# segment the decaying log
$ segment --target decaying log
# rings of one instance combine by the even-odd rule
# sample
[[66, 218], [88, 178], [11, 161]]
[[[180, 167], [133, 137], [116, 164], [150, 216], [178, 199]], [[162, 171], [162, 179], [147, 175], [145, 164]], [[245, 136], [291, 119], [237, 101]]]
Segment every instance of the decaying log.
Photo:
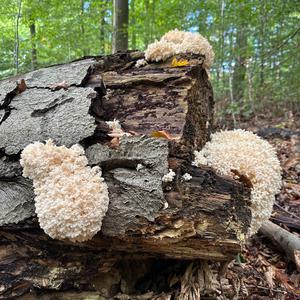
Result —
[[[92, 290], [94, 278], [108, 272], [117, 260], [149, 258], [209, 259], [219, 261], [231, 259], [240, 251], [251, 220], [249, 205], [250, 192], [242, 183], [218, 175], [208, 167], [197, 168], [192, 165], [193, 151], [201, 148], [208, 139], [212, 125], [213, 111], [212, 89], [206, 71], [202, 67], [203, 57], [189, 57], [189, 66], [174, 69], [168, 61], [162, 64], [152, 64], [136, 69], [135, 62], [144, 55], [139, 52], [128, 52], [109, 56], [88, 58], [68, 64], [49, 67], [0, 82], [0, 265], [0, 295], [10, 297], [24, 294], [33, 289], [68, 290]], [[90, 242], [77, 244], [49, 239], [39, 227], [34, 212], [32, 183], [23, 177], [19, 160], [21, 151], [28, 144], [35, 141], [42, 141], [53, 138], [56, 144], [70, 146], [79, 142], [84, 147], [90, 165], [100, 165], [109, 188], [110, 205], [101, 230]], [[126, 132], [130, 132], [133, 136], [121, 137], [118, 147], [112, 146], [106, 121], [118, 119]], [[176, 177], [172, 183], [163, 183], [162, 178], [170, 167], [176, 172]], [[153, 137], [153, 132], [164, 130], [170, 134], [171, 140]], [[183, 180], [184, 173], [189, 173], [193, 178], [189, 181]], [[24, 78], [22, 86], [15, 84]]]
[[300, 132], [288, 129], [272, 127], [268, 127], [264, 128], [260, 128], [257, 132], [258, 135], [266, 139], [273, 138], [289, 139], [293, 136], [300, 137]]

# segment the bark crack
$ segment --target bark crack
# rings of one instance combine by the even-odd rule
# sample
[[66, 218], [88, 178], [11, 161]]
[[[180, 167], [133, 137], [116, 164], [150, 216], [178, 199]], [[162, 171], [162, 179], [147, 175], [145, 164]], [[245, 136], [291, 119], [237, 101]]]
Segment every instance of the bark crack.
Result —
[[[89, 79], [91, 74], [95, 68], [95, 63], [90, 66], [87, 70], [80, 83], [81, 84], [76, 84], [64, 85], [61, 83], [56, 83], [53, 87], [49, 86], [44, 86], [32, 85], [34, 86], [27, 85], [25, 79], [21, 79], [20, 82], [16, 82], [16, 86], [14, 89], [7, 93], [3, 100], [0, 104], [0, 112], [1, 110], [5, 111], [0, 115], [0, 125], [10, 116], [11, 112], [14, 108], [10, 106], [12, 102], [15, 97], [23, 92], [27, 89], [29, 90], [33, 89], [37, 89], [48, 90], [52, 92], [56, 92], [61, 89], [67, 90], [72, 87], [83, 87], [83, 88], [87, 87], [86, 84]], [[51, 107], [43, 109], [34, 111], [32, 114], [33, 117], [42, 115], [43, 113], [48, 111]], [[65, 104], [68, 100], [64, 100], [61, 104]], [[70, 98], [69, 101], [72, 101], [72, 98]], [[97, 93], [96, 89], [94, 89]], [[55, 106], [52, 107], [55, 108]]]
[[48, 112], [52, 110], [53, 110], [59, 106], [63, 105], [69, 102], [71, 102], [75, 99], [73, 97], [69, 97], [60, 102], [57, 102], [61, 99], [57, 98], [53, 101], [46, 107], [42, 109], [38, 109], [34, 110], [31, 114], [31, 117], [40, 117], [44, 115]]
[[0, 110], [4, 110], [4, 112], [2, 116], [1, 117], [0, 121], [0, 125], [8, 118], [13, 108], [10, 107], [10, 104], [12, 100], [18, 93], [19, 85], [17, 84], [16, 88], [8, 93], [6, 95], [4, 99], [2, 104], [0, 104]]

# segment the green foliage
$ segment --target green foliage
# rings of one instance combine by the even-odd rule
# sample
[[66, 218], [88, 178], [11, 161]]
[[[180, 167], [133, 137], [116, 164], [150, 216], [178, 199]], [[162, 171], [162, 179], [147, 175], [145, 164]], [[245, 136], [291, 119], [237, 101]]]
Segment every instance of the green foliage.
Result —
[[[233, 0], [191, 0], [187, 1], [175, 0], [162, 1], [156, 0], [129, 0], [129, 48], [143, 50], [150, 43], [169, 30], [176, 28], [189, 31], [198, 31], [210, 40], [217, 55], [211, 74], [216, 100], [225, 102], [225, 113], [232, 115], [243, 114], [247, 116], [264, 107], [282, 106], [286, 109], [295, 108], [299, 103], [300, 93], [299, 89], [300, 83], [300, 17], [299, 2], [295, 0], [253, 0], [249, 1]], [[106, 54], [111, 53], [112, 29], [112, 0], [72, 0], [64, 1], [54, 0], [1, 0], [0, 11], [0, 56], [0, 79], [16, 73], [16, 61], [18, 61], [20, 74], [32, 69], [48, 65], [71, 61], [83, 56]], [[20, 25], [17, 33], [18, 8], [21, 1]], [[17, 36], [19, 41], [19, 54], [16, 58]]]

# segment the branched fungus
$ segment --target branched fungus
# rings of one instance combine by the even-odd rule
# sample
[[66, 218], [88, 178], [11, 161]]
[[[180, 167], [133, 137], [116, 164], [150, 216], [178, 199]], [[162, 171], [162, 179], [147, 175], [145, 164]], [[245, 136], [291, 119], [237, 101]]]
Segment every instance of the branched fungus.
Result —
[[184, 181], [189, 181], [193, 178], [192, 177], [189, 173], [185, 173], [182, 177]]
[[162, 181], [165, 182], [172, 182], [174, 179], [176, 175], [176, 173], [171, 169], [169, 169], [169, 173], [165, 174], [162, 178]]
[[153, 61], [157, 62], [160, 61], [164, 61], [170, 57], [177, 54], [185, 54], [189, 53], [194, 54], [200, 54], [205, 56], [204, 65], [206, 69], [210, 68], [213, 62], [214, 57], [214, 53], [212, 47], [207, 40], [201, 34], [197, 33], [186, 32], [175, 29], [165, 34], [160, 40], [153, 43], [149, 45], [145, 53], [145, 57], [147, 61]]
[[70, 148], [63, 146], [55, 146], [52, 140], [48, 140], [45, 144], [38, 142], [28, 145], [23, 151], [21, 155], [21, 164], [23, 167], [23, 176], [27, 177], [33, 180], [34, 191], [36, 196], [35, 201], [36, 212], [38, 217], [41, 228], [52, 238], [64, 240], [65, 239], [75, 242], [81, 242], [91, 239], [101, 228], [103, 218], [108, 208], [109, 199], [107, 186], [102, 177], [100, 167], [87, 167], [88, 161], [84, 154], [84, 150], [80, 145], [75, 145]]
[[139, 68], [144, 66], [147, 65], [147, 61], [144, 59], [140, 59], [136, 61], [135, 67]]
[[211, 137], [211, 141], [207, 143], [201, 151], [195, 151], [195, 160], [194, 165], [199, 166], [202, 164], [206, 164], [212, 167], [221, 175], [229, 175], [233, 176], [237, 174], [245, 176], [250, 182], [252, 186], [251, 195], [252, 224], [249, 233], [253, 234], [257, 232], [263, 222], [267, 220], [271, 216], [275, 195], [280, 191], [281, 183], [281, 167], [274, 148], [266, 141], [251, 132], [240, 129], [230, 131], [223, 131], [215, 133]]

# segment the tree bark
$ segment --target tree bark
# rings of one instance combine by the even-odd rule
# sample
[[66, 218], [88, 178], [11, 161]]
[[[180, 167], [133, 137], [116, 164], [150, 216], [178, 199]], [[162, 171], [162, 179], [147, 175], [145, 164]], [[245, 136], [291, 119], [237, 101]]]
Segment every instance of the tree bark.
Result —
[[240, 28], [237, 29], [236, 42], [236, 46], [238, 53], [235, 60], [235, 64], [233, 74], [233, 93], [234, 101], [239, 102], [241, 101], [244, 95], [245, 86], [246, 72], [247, 47], [247, 32], [246, 30], [247, 26], [246, 24], [242, 24]]
[[19, 72], [19, 53], [20, 51], [19, 46], [20, 42], [19, 37], [19, 26], [21, 15], [22, 4], [22, 0], [19, 0], [18, 3], [18, 13], [16, 18], [16, 22], [15, 39], [15, 50], [14, 48], [15, 53], [14, 53], [16, 74], [20, 73]]
[[[193, 152], [200, 149], [208, 139], [212, 127], [213, 115], [213, 100], [212, 89], [206, 71], [202, 67], [203, 57], [186, 57], [189, 61], [189, 66], [178, 68], [171, 67], [171, 59], [164, 63], [147, 65], [141, 68], [135, 68], [136, 61], [144, 56], [141, 52], [126, 52], [104, 57], [96, 57], [42, 69], [17, 77], [0, 82], [0, 260], [1, 264], [0, 281], [0, 297], [14, 297], [21, 295], [39, 300], [42, 295], [33, 296], [32, 292], [59, 291], [100, 291], [107, 279], [110, 283], [105, 288], [105, 294], [114, 295], [114, 286], [122, 287], [122, 274], [130, 272], [122, 265], [129, 259], [141, 268], [149, 263], [139, 264], [140, 260], [161, 258], [178, 259], [201, 259], [224, 261], [232, 259], [241, 249], [251, 221], [251, 215], [249, 207], [250, 192], [242, 183], [218, 175], [211, 169], [204, 166], [200, 168], [192, 166]], [[41, 141], [51, 138], [59, 145], [70, 146], [77, 143], [83, 145], [90, 165], [101, 165], [104, 178], [108, 185], [110, 202], [100, 233], [86, 243], [75, 243], [53, 240], [40, 229], [34, 211], [34, 196], [31, 182], [23, 177], [19, 161], [20, 153], [30, 142]], [[117, 146], [112, 144], [106, 121], [118, 119], [124, 131], [133, 135], [121, 138]], [[177, 174], [172, 183], [161, 182], [170, 167]], [[166, 131], [172, 138], [155, 138], [158, 131]], [[188, 172], [193, 178], [186, 182], [182, 176]], [[14, 82], [23, 79], [18, 85]], [[126, 288], [130, 292], [134, 287]]]
[[37, 55], [36, 38], [36, 29], [35, 22], [33, 19], [29, 27], [30, 29], [31, 48], [31, 69], [34, 70], [37, 68]]
[[116, 53], [118, 51], [126, 51], [128, 48], [128, 0], [114, 0], [114, 4], [113, 25], [113, 53]]
[[80, 30], [82, 41], [82, 54], [83, 56], [87, 56], [89, 51], [86, 46], [85, 39], [86, 35], [85, 32], [85, 28], [84, 23], [85, 25], [84, 14], [84, 2], [85, 1], [81, 0], [80, 5], [80, 14], [79, 12], [80, 18]]
[[[135, 0], [131, 0], [130, 5], [130, 22], [131, 28], [135, 28], [136, 24], [136, 5]], [[129, 48], [134, 50], [137, 49], [136, 34], [136, 30], [132, 30], [131, 33], [131, 48]]]
[[107, 9], [107, 5], [106, 1], [105, 1], [101, 3], [100, 20], [100, 33], [99, 37], [100, 45], [100, 54], [103, 55], [105, 54], [105, 29], [106, 23], [105, 18]]
[[143, 36], [144, 42], [144, 46], [146, 49], [150, 41], [149, 36], [150, 38], [150, 15], [149, 4], [149, 0], [145, 0], [144, 3], [145, 16], [144, 25], [145, 34]]

